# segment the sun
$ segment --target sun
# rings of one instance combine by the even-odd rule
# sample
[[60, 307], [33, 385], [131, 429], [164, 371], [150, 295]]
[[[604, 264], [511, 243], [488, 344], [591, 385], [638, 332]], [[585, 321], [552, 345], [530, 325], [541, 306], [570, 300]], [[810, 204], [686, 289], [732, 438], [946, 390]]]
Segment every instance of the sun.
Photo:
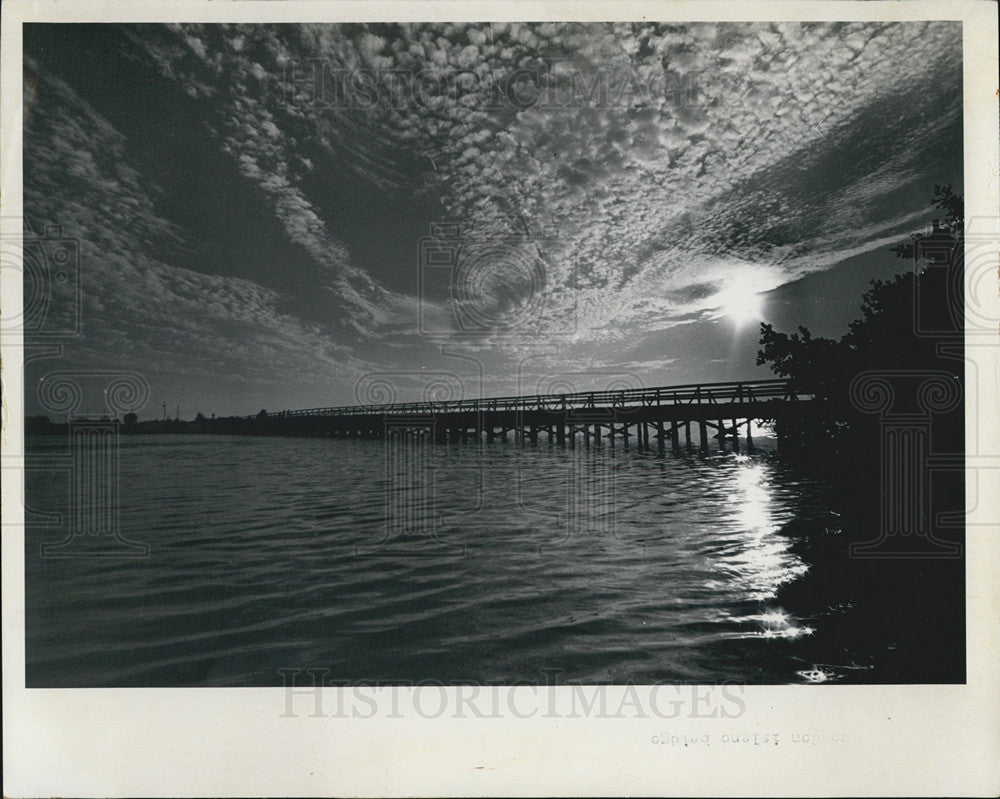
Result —
[[780, 284], [779, 276], [774, 268], [753, 264], [739, 264], [726, 270], [724, 274], [714, 280], [716, 290], [706, 303], [712, 318], [718, 320], [726, 319], [732, 327], [738, 330], [747, 325], [763, 320], [766, 312], [766, 294]]
[[760, 294], [746, 293], [738, 296], [725, 297], [721, 307], [721, 312], [737, 326], [741, 327], [761, 319], [763, 308], [763, 298]]
[[739, 328], [762, 319], [764, 299], [762, 294], [755, 292], [744, 286], [732, 286], [716, 295], [714, 304], [719, 318], [726, 318], [735, 326]]

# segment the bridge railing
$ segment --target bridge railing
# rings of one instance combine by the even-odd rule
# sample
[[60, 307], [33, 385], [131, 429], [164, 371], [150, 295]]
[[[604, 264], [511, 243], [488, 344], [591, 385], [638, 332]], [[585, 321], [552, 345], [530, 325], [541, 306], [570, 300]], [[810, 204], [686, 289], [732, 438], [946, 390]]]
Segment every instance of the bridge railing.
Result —
[[271, 416], [282, 418], [292, 417], [453, 413], [466, 412], [531, 411], [556, 411], [586, 409], [633, 408], [688, 404], [710, 404], [756, 402], [774, 399], [794, 400], [812, 396], [794, 390], [786, 379], [686, 384], [673, 386], [541, 395], [528, 395], [462, 400], [375, 404], [318, 408], [277, 412]]

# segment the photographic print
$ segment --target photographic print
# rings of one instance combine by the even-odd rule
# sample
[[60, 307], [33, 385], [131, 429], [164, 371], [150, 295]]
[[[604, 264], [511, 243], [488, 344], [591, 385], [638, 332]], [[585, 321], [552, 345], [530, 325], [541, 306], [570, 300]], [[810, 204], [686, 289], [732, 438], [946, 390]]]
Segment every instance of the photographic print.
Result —
[[[958, 23], [637, 23], [245, 25], [28, 25], [25, 29], [25, 228], [35, 260], [25, 302], [39, 322], [26, 344], [70, 330], [60, 353], [33, 358], [27, 369], [27, 504], [36, 518], [26, 531], [26, 663], [29, 686], [281, 685], [281, 668], [312, 667], [346, 680], [544, 681], [544, 675], [588, 682], [961, 682], [964, 678], [962, 212], [961, 36]], [[884, 456], [915, 473], [880, 476]], [[76, 458], [94, 471], [66, 476]]]
[[[615, 21], [482, 14], [461, 12], [304, 22], [290, 19], [23, 20], [19, 64], [4, 56], [4, 74], [20, 69], [22, 213], [4, 220], [4, 265], [19, 272], [20, 313], [4, 316], [5, 343], [17, 331], [23, 444], [23, 689], [44, 695], [52, 689], [272, 689], [270, 719], [371, 719], [403, 695], [417, 718], [527, 718], [647, 719], [646, 748], [806, 745], [811, 738], [740, 722], [757, 686], [816, 692], [896, 686], [965, 690], [970, 682], [970, 536], [995, 521], [989, 478], [968, 472], [996, 398], [975, 359], [995, 346], [996, 210], [984, 218], [980, 174], [969, 184], [967, 21], [937, 15], [743, 20], [639, 14]], [[663, 723], [680, 717], [724, 719], [710, 732]], [[847, 744], [847, 733], [825, 728], [811, 743]]]

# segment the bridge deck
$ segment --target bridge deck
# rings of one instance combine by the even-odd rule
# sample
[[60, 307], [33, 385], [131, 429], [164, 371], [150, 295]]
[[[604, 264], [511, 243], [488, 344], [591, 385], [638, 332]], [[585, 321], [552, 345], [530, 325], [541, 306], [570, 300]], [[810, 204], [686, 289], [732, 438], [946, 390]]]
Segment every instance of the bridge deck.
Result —
[[562, 411], [597, 409], [632, 409], [687, 405], [753, 404], [775, 399], [788, 401], [811, 400], [812, 394], [794, 391], [786, 379], [688, 384], [660, 387], [538, 395], [527, 395], [478, 399], [359, 405], [283, 411], [273, 415], [281, 418], [296, 417], [339, 417], [343, 416], [430, 415], [515, 411]]
[[776, 419], [817, 409], [822, 405], [810, 394], [794, 390], [787, 380], [767, 380], [690, 384], [646, 388], [458, 400], [358, 405], [288, 411], [212, 422], [207, 431], [267, 435], [332, 436], [387, 439], [398, 438], [436, 442], [507, 441], [510, 433], [516, 442], [538, 442], [540, 434], [550, 442], [573, 447], [579, 434], [584, 444], [615, 446], [616, 439], [627, 447], [631, 438], [639, 448], [679, 446], [682, 432], [686, 447], [696, 440], [703, 450], [715, 438], [723, 449], [727, 440], [738, 450], [742, 427], [747, 445], [752, 447], [752, 420]]

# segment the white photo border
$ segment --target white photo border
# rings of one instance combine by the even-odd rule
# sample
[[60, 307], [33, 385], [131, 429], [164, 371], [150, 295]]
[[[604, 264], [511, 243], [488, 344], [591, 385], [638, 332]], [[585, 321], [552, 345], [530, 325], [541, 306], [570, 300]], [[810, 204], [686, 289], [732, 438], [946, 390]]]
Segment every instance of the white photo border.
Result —
[[[441, 689], [448, 708], [439, 715], [412, 712], [415, 689], [397, 689], [402, 709], [392, 714], [389, 692], [373, 694], [374, 714], [315, 714], [312, 695], [292, 695], [301, 712], [288, 713], [286, 689], [24, 689], [23, 376], [20, 335], [3, 336], [3, 734], [5, 796], [530, 795], [996, 795], [1000, 790], [1000, 581], [1000, 411], [997, 394], [1000, 376], [997, 344], [969, 348], [970, 370], [978, 370], [980, 395], [965, 400], [981, 414], [966, 422], [978, 459], [967, 466], [967, 498], [971, 504], [979, 470], [980, 508], [998, 523], [969, 530], [967, 541], [967, 683], [963, 685], [749, 686], [730, 693], [745, 705], [738, 717], [710, 716], [713, 688], [686, 694], [677, 717], [615, 718], [546, 713], [546, 708], [571, 702], [574, 688], [498, 687], [501, 718], [480, 718], [460, 710], [460, 688]], [[2, 5], [2, 141], [0, 147], [3, 235], [15, 234], [21, 207], [22, 22], [235, 22], [284, 22], [550, 20], [955, 20], [963, 22], [965, 190], [967, 218], [998, 220], [997, 18], [993, 2], [618, 2], [366, 2], [191, 2], [98, 3], [87, 0], [5, 1]], [[20, 310], [20, 272], [3, 268], [0, 279], [5, 315]], [[628, 699], [626, 686], [605, 686], [609, 707]], [[988, 318], [1000, 319], [1000, 293], [986, 297]], [[323, 706], [336, 709], [338, 689], [325, 688]]]

